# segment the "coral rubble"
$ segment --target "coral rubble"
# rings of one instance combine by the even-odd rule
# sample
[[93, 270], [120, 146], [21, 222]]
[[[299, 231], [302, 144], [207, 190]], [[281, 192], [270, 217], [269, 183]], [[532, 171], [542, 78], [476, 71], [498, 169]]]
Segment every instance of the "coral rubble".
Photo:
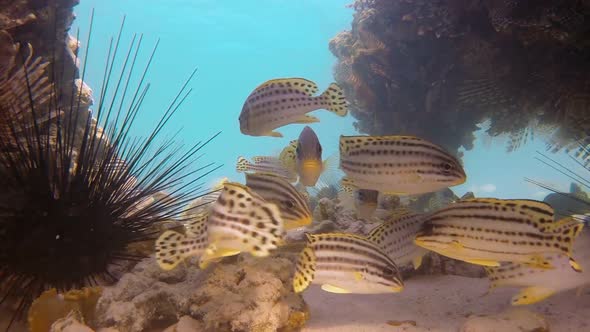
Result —
[[509, 150], [515, 149], [531, 135], [547, 135], [556, 150], [590, 133], [590, 64], [587, 60], [590, 53], [590, 3], [586, 1], [470, 0], [433, 1], [419, 0], [356, 0], [351, 6], [355, 11], [351, 30], [339, 33], [330, 43], [330, 50], [339, 60], [335, 68], [336, 81], [341, 84], [352, 101], [351, 109], [359, 131], [373, 135], [394, 134], [417, 135], [438, 143], [451, 151], [456, 151], [462, 146], [469, 151], [473, 146], [473, 133], [481, 122], [490, 120], [489, 135], [505, 134], [510, 136]]
[[181, 320], [169, 330], [178, 330], [187, 324], [199, 326], [199, 331], [291, 331], [301, 327], [308, 318], [307, 308], [300, 295], [294, 294], [290, 287], [293, 271], [293, 264], [290, 258], [277, 256], [258, 259], [245, 256], [230, 258], [201, 272], [196, 265], [182, 266], [167, 272], [161, 271], [153, 258], [147, 259], [138, 264], [131, 273], [125, 275], [118, 284], [112, 287], [106, 287], [98, 305], [99, 327], [114, 327], [120, 331], [139, 331], [160, 326], [170, 326], [179, 319]]

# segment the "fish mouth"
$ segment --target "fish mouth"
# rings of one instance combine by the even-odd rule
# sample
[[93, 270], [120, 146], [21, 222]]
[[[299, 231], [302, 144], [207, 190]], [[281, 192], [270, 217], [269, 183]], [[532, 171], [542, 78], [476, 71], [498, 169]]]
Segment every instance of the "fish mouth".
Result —
[[316, 170], [321, 168], [321, 163], [316, 160], [304, 160], [302, 163], [302, 168], [309, 171]]

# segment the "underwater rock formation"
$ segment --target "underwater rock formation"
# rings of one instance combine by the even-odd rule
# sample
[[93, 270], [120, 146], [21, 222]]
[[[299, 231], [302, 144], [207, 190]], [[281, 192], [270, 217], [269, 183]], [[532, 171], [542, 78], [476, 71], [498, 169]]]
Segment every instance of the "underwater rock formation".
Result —
[[174, 324], [180, 317], [189, 316], [193, 320], [183, 319], [170, 329], [178, 331], [179, 327], [189, 323], [199, 327], [198, 331], [288, 331], [297, 329], [305, 323], [308, 315], [307, 308], [301, 297], [290, 290], [293, 271], [293, 261], [286, 257], [271, 257], [256, 259], [245, 256], [233, 257], [202, 271], [192, 263], [181, 265], [171, 271], [161, 271], [153, 258], [144, 260], [112, 287], [106, 287], [98, 304], [97, 314], [99, 327], [112, 327], [122, 331], [141, 331], [151, 328], [165, 327]]
[[510, 137], [509, 150], [515, 149], [532, 135], [547, 135], [556, 150], [587, 136], [590, 131], [590, 64], [587, 60], [590, 53], [590, 5], [589, 1], [467, 0], [437, 1], [415, 0], [356, 0], [351, 6], [355, 11], [351, 30], [339, 33], [330, 43], [330, 50], [339, 60], [334, 69], [336, 80], [345, 90], [351, 102], [351, 112], [357, 120], [355, 125], [359, 131], [373, 135], [397, 134], [416, 135], [437, 143], [455, 154], [461, 146], [468, 150], [473, 147], [474, 132], [485, 119], [490, 121], [488, 132], [491, 136], [506, 134]]

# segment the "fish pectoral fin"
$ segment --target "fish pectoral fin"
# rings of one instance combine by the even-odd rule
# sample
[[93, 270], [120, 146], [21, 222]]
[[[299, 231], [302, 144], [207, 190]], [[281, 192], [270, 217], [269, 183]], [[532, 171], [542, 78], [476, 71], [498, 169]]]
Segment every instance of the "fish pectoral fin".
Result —
[[579, 273], [583, 272], [583, 270], [581, 266], [577, 261], [570, 257], [569, 259], [569, 263], [573, 270]]
[[511, 300], [512, 305], [527, 305], [536, 303], [541, 301], [553, 295], [555, 292], [554, 290], [547, 288], [534, 286], [532, 287], [528, 287], [522, 290], [516, 295]]
[[284, 136], [280, 133], [275, 131], [272, 131], [270, 132], [263, 136], [277, 137], [275, 138], [281, 138]]
[[458, 241], [455, 240], [450, 243], [450, 247], [455, 250], [461, 250], [465, 247]]
[[355, 272], [353, 272], [353, 274], [354, 280], [358, 282], [358, 281], [362, 281], [364, 278], [363, 279], [363, 274], [361, 272], [357, 271]]
[[489, 260], [473, 259], [475, 260], [463, 260], [466, 262], [477, 265], [492, 267], [499, 267], [501, 262]]
[[412, 260], [412, 263], [415, 270], [416, 270], [421, 266], [423, 259], [423, 255], [417, 255], [419, 256], [415, 256]]
[[532, 267], [544, 269], [554, 269], [554, 266], [546, 259], [541, 255], [532, 255], [529, 262], [523, 263], [525, 264]]
[[292, 123], [299, 124], [307, 124], [320, 122], [320, 120], [316, 117], [308, 115], [304, 115], [292, 122]]
[[405, 180], [410, 183], [421, 183], [423, 179], [419, 174], [415, 173], [410, 173], [402, 176], [404, 179]]
[[343, 288], [329, 284], [323, 284], [321, 287], [321, 289], [327, 292], [339, 294], [347, 294], [351, 293], [350, 291]]
[[219, 262], [222, 258], [239, 254], [241, 251], [239, 250], [224, 248], [217, 249], [215, 245], [210, 245], [205, 251], [201, 257], [199, 261], [199, 268], [204, 269], [212, 262]]

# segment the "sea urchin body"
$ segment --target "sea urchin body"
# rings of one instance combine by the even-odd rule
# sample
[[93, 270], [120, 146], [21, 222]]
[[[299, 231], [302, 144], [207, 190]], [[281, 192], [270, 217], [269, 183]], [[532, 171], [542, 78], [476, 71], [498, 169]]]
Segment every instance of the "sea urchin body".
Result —
[[[46, 289], [53, 288], [65, 291], [97, 283], [101, 280], [115, 280], [117, 276], [112, 269], [115, 265], [140, 258], [131, 254], [127, 248], [130, 244], [151, 239], [156, 235], [154, 225], [180, 216], [183, 206], [200, 195], [197, 181], [214, 169], [211, 164], [195, 169], [189, 169], [197, 153], [209, 140], [198, 143], [187, 150], [173, 146], [172, 139], [160, 145], [155, 139], [187, 95], [187, 82], [146, 139], [129, 139], [129, 129], [136, 117], [149, 87], [143, 83], [153, 52], [135, 90], [129, 86], [142, 38], [134, 37], [123, 64], [119, 80], [110, 79], [119, 43], [119, 38], [109, 54], [101, 96], [94, 115], [80, 108], [81, 84], [74, 84], [75, 80], [60, 82], [56, 73], [58, 65], [50, 62], [53, 69], [51, 94], [41, 104], [37, 102], [28, 80], [25, 87], [28, 91], [27, 117], [22, 117], [17, 105], [4, 99], [0, 101], [4, 117], [1, 137], [8, 138], [0, 140], [0, 303], [15, 301], [17, 315], [23, 313], [34, 299]], [[109, 79], [115, 87], [110, 102], [105, 101]], [[32, 75], [27, 66], [21, 65], [22, 74], [27, 78]], [[153, 194], [167, 192], [163, 199], [153, 200]]]

